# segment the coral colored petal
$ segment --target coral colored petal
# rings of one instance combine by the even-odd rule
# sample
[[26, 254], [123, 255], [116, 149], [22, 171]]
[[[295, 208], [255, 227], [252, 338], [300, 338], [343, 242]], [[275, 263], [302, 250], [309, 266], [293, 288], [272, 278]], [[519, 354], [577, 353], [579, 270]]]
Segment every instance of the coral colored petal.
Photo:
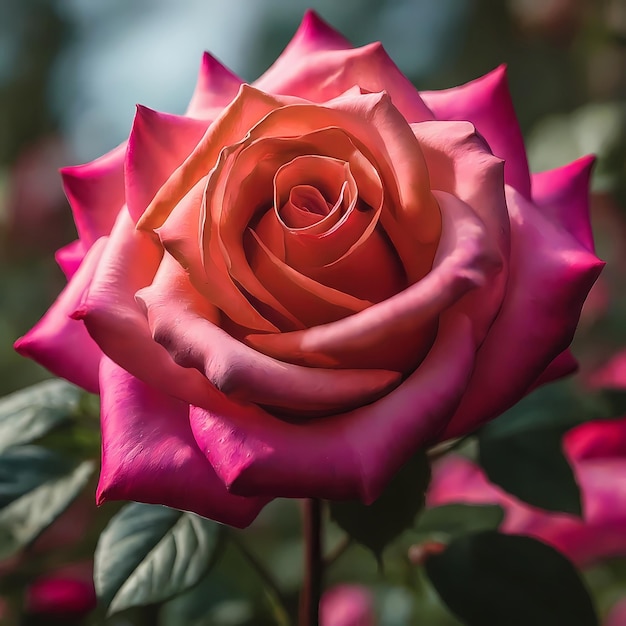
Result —
[[83, 323], [70, 317], [81, 301], [92, 280], [106, 244], [106, 238], [102, 238], [93, 244], [77, 272], [43, 317], [26, 335], [15, 342], [15, 349], [22, 355], [33, 359], [58, 376], [62, 377], [92, 393], [98, 393], [98, 369], [102, 354], [100, 349], [89, 335]]
[[505, 160], [505, 181], [513, 187], [527, 199], [531, 197], [529, 169], [523, 139], [508, 87], [505, 66], [501, 66], [487, 74], [462, 86], [440, 91], [420, 92], [423, 99], [438, 120], [455, 120], [472, 122], [491, 148], [494, 154]]
[[565, 227], [574, 238], [590, 252], [594, 252], [593, 236], [589, 216], [589, 188], [592, 168], [595, 162], [595, 156], [586, 156], [560, 168], [532, 175], [532, 193], [533, 201], [549, 215], [553, 221]]
[[290, 410], [294, 416], [304, 413], [345, 409], [377, 398], [397, 384], [400, 378], [397, 373], [373, 370], [326, 370], [319, 368], [308, 368], [277, 361], [250, 348], [229, 335], [215, 324], [220, 313], [193, 290], [185, 273], [175, 260], [166, 255], [152, 285], [139, 293], [138, 297], [144, 303], [155, 340], [166, 347], [176, 362], [187, 368], [194, 367], [200, 369], [219, 390], [236, 400], [285, 408]]
[[195, 513], [220, 522], [242, 528], [250, 524], [268, 500], [264, 498], [248, 498], [230, 495], [195, 442], [188, 423], [189, 406], [145, 384], [105, 357], [100, 368], [101, 389], [102, 467], [97, 492], [97, 504], [113, 500], [131, 500], [154, 504], [160, 504]]
[[73, 317], [84, 320], [90, 334], [105, 354], [134, 376], [172, 396], [193, 404], [206, 405], [217, 392], [209, 382], [196, 370], [183, 368], [175, 364], [165, 349], [153, 340], [145, 315], [135, 300], [135, 292], [151, 283], [162, 257], [162, 248], [154, 240], [154, 235], [136, 230], [128, 212], [124, 209], [120, 214], [98, 265], [90, 287]]
[[236, 96], [240, 86], [244, 82], [209, 53], [205, 51], [203, 55], [200, 69], [194, 92], [185, 115], [193, 118], [214, 119], [216, 110], [226, 107]]
[[63, 168], [61, 172], [64, 189], [70, 204], [79, 236], [87, 249], [100, 237], [109, 235], [118, 214], [125, 201], [124, 176], [124, 163], [126, 148], [125, 142], [105, 155], [87, 164]]
[[479, 352], [472, 381], [457, 413], [449, 425], [444, 437], [453, 437], [469, 432], [505, 410], [520, 399], [538, 377], [571, 342], [584, 300], [604, 264], [580, 244], [565, 230], [551, 221], [549, 216], [526, 200], [512, 188], [507, 187], [507, 197], [511, 221], [511, 271], [506, 296], [499, 314]]
[[437, 256], [432, 271], [420, 281], [394, 296], [340, 321], [296, 332], [276, 334], [249, 334], [245, 340], [255, 348], [280, 359], [312, 366], [367, 367], [381, 367], [405, 372], [416, 365], [429, 347], [432, 340], [432, 328], [441, 313], [455, 304], [470, 291], [483, 285], [499, 267], [499, 259], [490, 255], [491, 249], [486, 245], [484, 225], [471, 208], [452, 196], [438, 191], [435, 196], [442, 205], [443, 228]]
[[82, 241], [78, 239], [57, 250], [55, 254], [55, 260], [65, 275], [68, 282], [76, 272], [85, 256], [86, 252], [85, 247]]
[[422, 364], [403, 384], [376, 402], [347, 413], [300, 423], [288, 423], [265, 413], [254, 413], [224, 406], [206, 410], [191, 408], [190, 419], [195, 439], [231, 493], [295, 497], [316, 497], [328, 499], [360, 499], [367, 503], [374, 501], [392, 476], [420, 447], [433, 438], [459, 402], [472, 369], [475, 350], [469, 320], [453, 316], [443, 320], [437, 341]]
[[209, 122], [176, 115], [162, 113], [138, 105], [129, 139], [125, 165], [126, 199], [129, 213], [135, 222], [140, 218], [150, 202], [175, 169], [180, 166], [196, 146], [207, 130]]

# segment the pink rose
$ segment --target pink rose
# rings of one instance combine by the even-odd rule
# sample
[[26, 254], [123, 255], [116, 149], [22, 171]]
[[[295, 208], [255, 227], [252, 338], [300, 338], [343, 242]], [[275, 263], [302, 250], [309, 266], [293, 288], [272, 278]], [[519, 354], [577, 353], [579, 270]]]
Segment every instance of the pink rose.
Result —
[[69, 576], [59, 572], [38, 579], [29, 586], [26, 592], [24, 607], [27, 614], [49, 617], [51, 619], [55, 618], [78, 619], [86, 615], [96, 608], [97, 601], [93, 582], [89, 576]]
[[320, 626], [376, 626], [375, 616], [373, 594], [363, 585], [341, 584], [327, 590], [323, 595], [320, 602]]
[[568, 432], [564, 438], [564, 448], [581, 489], [583, 509], [583, 519], [568, 514], [550, 512], [533, 507], [515, 498], [489, 482], [482, 470], [470, 460], [453, 453], [434, 465], [433, 477], [427, 497], [428, 505], [433, 506], [456, 502], [488, 504], [499, 504], [505, 509], [505, 516], [501, 530], [506, 533], [529, 535], [552, 545], [579, 566], [586, 566], [607, 557], [626, 556], [626, 418], [585, 423]]
[[570, 372], [575, 365], [568, 349], [584, 299], [603, 265], [594, 254], [587, 207], [591, 157], [531, 178], [503, 67], [461, 88], [419, 94], [377, 43], [356, 49], [310, 11], [285, 52], [255, 84], [247, 86], [207, 54], [186, 116], [174, 116], [139, 107], [128, 142], [90, 164], [64, 170], [64, 182], [81, 238], [58, 252], [58, 261], [72, 280], [39, 324], [17, 343], [17, 350], [102, 397], [103, 462], [97, 500], [127, 499], [166, 504], [240, 526], [248, 524], [268, 499], [279, 496], [374, 500], [398, 468], [420, 448], [439, 439], [466, 433], [510, 406], [535, 385]]

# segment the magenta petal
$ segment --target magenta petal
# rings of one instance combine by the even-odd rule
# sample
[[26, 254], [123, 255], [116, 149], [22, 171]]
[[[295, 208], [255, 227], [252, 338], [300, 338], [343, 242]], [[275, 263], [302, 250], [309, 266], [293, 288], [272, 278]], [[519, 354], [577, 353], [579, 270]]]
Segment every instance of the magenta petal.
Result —
[[125, 201], [124, 174], [124, 161], [127, 143], [123, 143], [112, 151], [87, 164], [63, 168], [61, 172], [64, 189], [70, 204], [79, 236], [86, 248], [90, 247], [99, 237], [109, 235], [118, 213]]
[[187, 109], [186, 115], [193, 118], [212, 119], [217, 109], [227, 106], [236, 96], [243, 81], [206, 51], [203, 55], [200, 69], [194, 93]]
[[589, 188], [591, 173], [595, 160], [594, 156], [585, 156], [563, 167], [532, 175], [532, 193], [533, 201], [552, 216], [553, 221], [562, 224], [578, 242], [591, 252], [594, 251], [593, 235], [589, 218]]
[[193, 150], [208, 128], [209, 122], [176, 115], [162, 113], [138, 105], [129, 139], [125, 165], [126, 201], [130, 215], [135, 222], [139, 219], [152, 199], [174, 171], [180, 166]]
[[92, 279], [107, 241], [103, 237], [92, 246], [77, 272], [44, 316], [26, 335], [15, 342], [15, 349], [22, 355], [33, 359], [58, 376], [65, 378], [92, 393], [98, 393], [98, 368], [102, 353], [100, 349], [89, 335], [83, 323], [70, 317], [80, 302]]
[[440, 91], [421, 92], [422, 98], [439, 120], [463, 120], [472, 122], [480, 133], [487, 141], [495, 155], [505, 160], [505, 181], [520, 192], [526, 198], [531, 198], [529, 169], [523, 139], [510, 94], [506, 74], [506, 66], [501, 66], [486, 75], [464, 85]]
[[269, 414], [230, 402], [218, 404], [208, 410], [192, 408], [190, 414], [191, 427], [198, 444], [231, 492], [246, 495], [261, 495], [289, 497], [317, 497], [329, 499], [360, 499], [367, 503], [374, 501], [392, 476], [419, 447], [432, 440], [454, 410], [463, 394], [474, 363], [475, 346], [469, 320], [462, 315], [442, 320], [438, 338], [422, 365], [400, 386], [378, 401], [347, 413], [300, 423], [288, 423]]
[[55, 254], [55, 260], [65, 275], [68, 282], [76, 272], [86, 254], [85, 246], [82, 241], [78, 239], [57, 250]]
[[556, 357], [548, 366], [538, 379], [532, 385], [531, 390], [569, 375], [577, 371], [578, 367], [578, 362], [570, 350], [567, 349]]
[[195, 513], [237, 527], [244, 527], [250, 524], [268, 500], [230, 495], [194, 441], [188, 422], [189, 406], [143, 383], [105, 357], [100, 368], [102, 440], [102, 467], [97, 493], [97, 504], [112, 500], [132, 500], [154, 504], [160, 504]]

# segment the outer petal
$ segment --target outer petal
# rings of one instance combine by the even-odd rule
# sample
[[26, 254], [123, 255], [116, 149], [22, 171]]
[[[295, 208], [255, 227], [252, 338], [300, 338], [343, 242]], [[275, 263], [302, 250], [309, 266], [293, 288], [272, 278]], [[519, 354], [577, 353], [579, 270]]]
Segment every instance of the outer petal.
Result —
[[578, 368], [578, 362], [570, 350], [567, 349], [556, 357], [548, 366], [546, 369], [534, 383], [529, 391], [543, 385], [554, 381], [574, 373]]
[[185, 115], [195, 118], [213, 119], [216, 111], [228, 105], [236, 96], [240, 86], [244, 82], [206, 51], [203, 55], [200, 69], [195, 89]]
[[560, 168], [532, 175], [532, 193], [533, 201], [550, 216], [554, 222], [562, 224], [581, 245], [591, 252], [594, 251], [593, 236], [589, 219], [589, 188], [591, 173], [595, 160], [594, 156], [586, 156]]
[[604, 264], [583, 247], [566, 231], [509, 187], [507, 197], [512, 226], [511, 273], [503, 306], [479, 352], [471, 384], [456, 414], [443, 437], [454, 437], [470, 431], [508, 408], [522, 397], [533, 383], [556, 357], [567, 348], [572, 339], [584, 300]]
[[139, 381], [105, 356], [100, 371], [102, 411], [102, 467], [97, 493], [97, 504], [112, 500], [133, 500], [148, 503], [160, 504], [192, 512], [233, 526], [244, 527], [250, 524], [267, 501], [261, 498], [246, 498], [229, 494], [195, 443], [189, 426], [187, 405]]
[[310, 11], [305, 17], [300, 28], [287, 48], [271, 68], [254, 83], [257, 88], [270, 93], [295, 95], [316, 102], [323, 102], [336, 97], [356, 85], [371, 92], [387, 91], [395, 104], [408, 122], [415, 122], [432, 119], [432, 115], [415, 88], [401, 72], [379, 42], [358, 48], [352, 49], [349, 43], [324, 23]]
[[103, 156], [87, 164], [63, 168], [61, 172], [64, 188], [72, 209], [79, 236], [87, 249], [95, 240], [110, 233], [118, 213], [125, 200], [124, 177], [124, 162], [126, 147], [124, 143]]
[[437, 341], [421, 366], [399, 387], [376, 402], [347, 413], [297, 424], [280, 420], [266, 413], [255, 413], [234, 403], [217, 405], [207, 410], [192, 408], [190, 417], [194, 438], [232, 493], [296, 497], [319, 497], [329, 499], [361, 499], [369, 504], [377, 498], [388, 481], [418, 448], [432, 438], [453, 411], [463, 393], [473, 365], [475, 349], [469, 321], [461, 315], [443, 320]]
[[490, 73], [462, 86], [440, 91], [428, 92], [421, 92], [422, 98], [439, 120], [464, 120], [472, 122], [491, 147], [495, 155], [505, 160], [505, 181], [525, 197], [530, 198], [530, 178], [526, 154], [522, 135], [513, 106], [507, 82], [505, 66], [501, 66]]
[[218, 392], [198, 371], [181, 367], [175, 364], [165, 349], [152, 339], [147, 320], [142, 310], [135, 300], [135, 292], [151, 283], [162, 256], [162, 248], [154, 239], [154, 235], [135, 230], [134, 225], [127, 211], [123, 209], [112, 232], [110, 240], [103, 253], [91, 284], [80, 305], [72, 315], [77, 319], [83, 319], [88, 330], [105, 354], [134, 376], [170, 395], [191, 404], [206, 405]]
[[70, 318], [89, 286], [106, 244], [106, 239], [102, 238], [93, 245], [77, 272], [41, 320], [23, 337], [16, 341], [14, 347], [21, 355], [34, 359], [53, 373], [66, 379], [93, 393], [98, 393], [98, 369], [102, 352], [89, 335], [83, 323]]
[[176, 168], [188, 157], [207, 130], [210, 122], [180, 116], [161, 113], [142, 106], [138, 106], [128, 143], [125, 165], [126, 197], [129, 212], [134, 221], [138, 220], [158, 191]]
[[55, 254], [55, 260], [65, 275], [68, 282], [76, 272], [86, 254], [86, 250], [83, 242], [78, 239], [57, 250]]
[[399, 382], [399, 373], [377, 370], [331, 370], [303, 367], [278, 361], [256, 351], [233, 338], [215, 324], [220, 313], [194, 290], [182, 268], [171, 256], [167, 255], [163, 260], [153, 284], [139, 293], [137, 297], [146, 305], [150, 324], [155, 340], [166, 347], [176, 362], [185, 367], [194, 367], [205, 373], [207, 377], [218, 389], [238, 400], [291, 409], [295, 416], [308, 412], [338, 410], [364, 403], [379, 397]]

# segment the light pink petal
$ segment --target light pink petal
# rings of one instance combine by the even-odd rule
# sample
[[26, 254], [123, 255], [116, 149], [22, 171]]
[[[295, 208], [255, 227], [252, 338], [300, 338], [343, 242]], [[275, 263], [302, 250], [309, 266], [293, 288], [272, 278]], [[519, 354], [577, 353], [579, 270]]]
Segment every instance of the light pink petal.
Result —
[[99, 237], [109, 235], [118, 213], [125, 201], [124, 176], [124, 163], [126, 148], [126, 141], [112, 151], [87, 164], [63, 168], [61, 172], [64, 189], [72, 209], [80, 240], [89, 248]]
[[590, 252], [594, 251], [593, 236], [589, 219], [589, 188], [591, 173], [595, 160], [594, 156], [586, 156], [560, 168], [532, 175], [532, 197], [535, 204], [549, 214], [554, 222], [562, 225], [583, 246]]
[[86, 254], [86, 250], [83, 243], [79, 238], [56, 251], [55, 256], [55, 260], [65, 275], [68, 282], [76, 272]]
[[165, 349], [153, 340], [145, 315], [135, 300], [135, 292], [151, 283], [162, 257], [162, 250], [154, 234], [136, 230], [128, 212], [124, 209], [120, 214], [107, 245], [103, 253], [88, 291], [73, 316], [84, 321], [88, 331], [105, 354], [134, 376], [163, 392], [187, 402], [203, 405], [210, 402], [212, 396], [218, 393], [214, 388], [197, 370], [184, 368], [176, 365]]
[[131, 500], [153, 504], [160, 504], [195, 513], [237, 527], [244, 527], [250, 524], [268, 499], [239, 497], [229, 493], [195, 443], [188, 421], [189, 406], [139, 381], [108, 358], [104, 358], [100, 371], [102, 440], [102, 467], [97, 492], [97, 504], [113, 500]]
[[592, 389], [614, 389], [621, 390], [626, 389], [626, 349], [619, 352], [611, 358], [602, 366], [590, 376], [587, 382]]
[[305, 17], [300, 28], [289, 45], [273, 66], [254, 83], [255, 87], [269, 93], [292, 95], [316, 102], [328, 101], [344, 93], [354, 86], [358, 86], [370, 92], [387, 91], [396, 107], [409, 123], [432, 119], [432, 114], [413, 85], [402, 73], [388, 55], [380, 43], [374, 43], [356, 49], [310, 11]]
[[373, 593], [366, 586], [351, 584], [342, 584], [333, 587], [324, 592], [320, 602], [320, 626], [372, 626], [376, 624]]
[[243, 81], [209, 53], [205, 52], [202, 58], [201, 65], [194, 92], [185, 115], [193, 118], [214, 119], [216, 111], [227, 106], [236, 96]]
[[102, 352], [89, 335], [83, 323], [70, 317], [81, 301], [92, 280], [106, 244], [106, 238], [102, 238], [92, 246], [76, 273], [43, 317], [26, 335], [15, 342], [15, 349], [22, 355], [33, 359], [58, 376], [65, 378], [92, 393], [98, 393], [98, 369]]
[[367, 503], [374, 501], [395, 472], [442, 427], [462, 396], [473, 365], [475, 347], [469, 321], [462, 316], [442, 320], [438, 338], [422, 365], [399, 387], [376, 402], [347, 413], [300, 423], [289, 423], [268, 414], [233, 405], [216, 405], [208, 410], [192, 408], [190, 418], [195, 440], [232, 493], [294, 497], [317, 497], [329, 499], [360, 499]]
[[506, 74], [506, 66], [501, 66], [486, 75], [464, 85], [440, 91], [420, 92], [424, 101], [439, 120], [471, 121], [490, 146], [494, 154], [505, 160], [505, 181], [513, 187], [527, 199], [531, 197], [529, 169], [523, 139], [510, 94]]
[[445, 433], [445, 437], [453, 437], [469, 432], [517, 402], [554, 359], [570, 345], [585, 297], [602, 268], [603, 263], [581, 245], [561, 226], [552, 222], [549, 216], [527, 201], [514, 189], [507, 187], [507, 198], [511, 220], [511, 271], [504, 303], [479, 352], [471, 384], [456, 414]]
[[603, 623], [603, 626], [624, 626], [626, 623], [626, 596], [613, 605], [606, 619]]
[[174, 171], [178, 168], [194, 149], [207, 130], [210, 122], [158, 112], [138, 105], [128, 143], [125, 165], [126, 201], [130, 215], [136, 223], [158, 191]]
[[194, 367], [204, 372], [208, 379], [222, 392], [239, 401], [286, 408], [292, 416], [313, 412], [345, 409], [376, 399], [398, 383], [400, 376], [395, 372], [372, 370], [331, 370], [303, 367], [278, 361], [256, 351], [230, 336], [216, 324], [219, 320], [219, 311], [200, 296], [190, 284], [187, 276], [178, 263], [170, 256], [166, 255], [151, 286], [141, 290], [137, 296], [146, 306], [149, 321], [155, 340], [165, 346], [176, 362], [185, 367]]

